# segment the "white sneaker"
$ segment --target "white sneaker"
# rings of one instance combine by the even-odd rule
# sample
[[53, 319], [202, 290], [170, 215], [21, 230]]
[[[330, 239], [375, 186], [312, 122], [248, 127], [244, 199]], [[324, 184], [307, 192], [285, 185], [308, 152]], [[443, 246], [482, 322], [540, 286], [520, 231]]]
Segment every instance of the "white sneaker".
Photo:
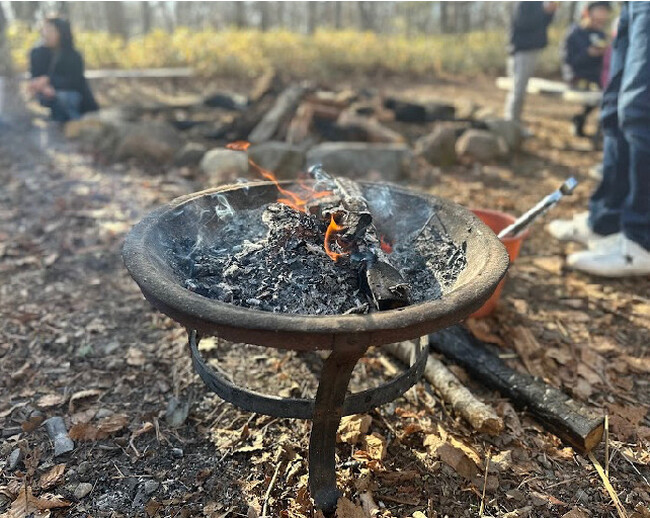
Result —
[[602, 163], [592, 166], [588, 171], [588, 176], [594, 179], [598, 180], [602, 180], [603, 176], [603, 167]]
[[586, 245], [592, 240], [604, 237], [592, 231], [588, 224], [589, 212], [582, 212], [574, 215], [572, 219], [568, 220], [553, 220], [547, 225], [546, 229], [552, 236], [561, 241], [574, 241]]
[[609, 252], [618, 250], [621, 245], [621, 241], [623, 238], [623, 234], [620, 232], [616, 233], [605, 236], [599, 236], [595, 238], [588, 241], [588, 247], [590, 251], [597, 251], [601, 253]]
[[567, 264], [570, 268], [590, 274], [598, 276], [615, 278], [633, 276], [650, 275], [650, 252], [636, 243], [623, 236], [619, 242], [619, 247], [602, 251], [592, 250], [575, 253], [568, 256]]

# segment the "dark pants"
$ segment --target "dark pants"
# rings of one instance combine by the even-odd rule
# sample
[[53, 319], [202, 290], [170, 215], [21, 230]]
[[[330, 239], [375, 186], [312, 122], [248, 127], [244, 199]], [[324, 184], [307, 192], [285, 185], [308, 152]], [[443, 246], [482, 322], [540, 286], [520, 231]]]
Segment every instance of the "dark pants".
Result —
[[604, 137], [603, 179], [590, 200], [590, 225], [597, 234], [608, 235], [621, 231], [628, 238], [650, 251], [650, 2], [626, 2], [622, 9], [617, 36], [613, 44], [610, 74], [611, 80], [604, 93], [601, 114]]
[[79, 119], [81, 115], [81, 108], [82, 96], [80, 92], [69, 90], [57, 90], [54, 98], [47, 98], [41, 97], [40, 102], [42, 105], [50, 108], [52, 120], [59, 122], [65, 122], [71, 120]]

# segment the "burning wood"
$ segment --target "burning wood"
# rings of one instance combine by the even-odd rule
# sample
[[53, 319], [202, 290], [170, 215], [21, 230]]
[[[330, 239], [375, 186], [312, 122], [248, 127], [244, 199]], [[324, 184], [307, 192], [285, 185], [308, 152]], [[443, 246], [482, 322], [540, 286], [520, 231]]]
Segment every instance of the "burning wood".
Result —
[[[310, 169], [310, 174], [321, 181], [324, 179], [329, 183], [334, 185], [334, 193], [339, 199], [339, 206], [331, 207], [331, 196], [326, 210], [320, 209], [321, 213], [331, 218], [328, 232], [334, 229], [343, 250], [349, 251], [352, 262], [358, 263], [362, 287], [368, 292], [376, 309], [381, 310], [393, 309], [410, 304], [409, 285], [400, 273], [391, 263], [386, 252], [381, 245], [382, 241], [373, 222], [372, 214], [359, 184], [347, 178], [333, 178], [319, 166], [315, 166]], [[326, 235], [326, 251], [334, 260], [338, 260], [342, 255], [331, 251], [329, 243], [330, 236]]]
[[[291, 187], [277, 181], [273, 173], [260, 167], [249, 159], [250, 166], [263, 177], [273, 182], [278, 190], [277, 202], [244, 211], [232, 210], [222, 194], [215, 217], [220, 221], [210, 230], [199, 229], [196, 238], [179, 238], [173, 252], [178, 269], [185, 274], [185, 287], [202, 295], [235, 304], [267, 311], [316, 314], [365, 313], [372, 310], [387, 310], [440, 297], [443, 289], [451, 285], [466, 265], [464, 244], [454, 244], [446, 233], [437, 231], [428, 216], [388, 189], [363, 186], [349, 179], [333, 177], [319, 167], [310, 169], [311, 181], [299, 180]], [[248, 142], [235, 142], [227, 147], [246, 152]], [[398, 238], [394, 243], [382, 236], [383, 230]], [[413, 217], [402, 213], [407, 205], [412, 209]]]

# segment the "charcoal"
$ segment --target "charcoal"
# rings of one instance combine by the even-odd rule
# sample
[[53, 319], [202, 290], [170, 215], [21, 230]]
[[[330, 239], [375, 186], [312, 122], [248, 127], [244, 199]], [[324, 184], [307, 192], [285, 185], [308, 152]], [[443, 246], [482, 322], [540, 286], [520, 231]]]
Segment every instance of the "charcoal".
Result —
[[[175, 236], [169, 240], [168, 257], [185, 288], [205, 297], [256, 310], [283, 313], [322, 315], [361, 314], [393, 307], [395, 296], [403, 296], [400, 278], [408, 284], [411, 303], [416, 303], [439, 298], [451, 288], [466, 264], [466, 256], [463, 243], [457, 244], [432, 223], [425, 227], [414, 241], [394, 243], [392, 254], [378, 250], [377, 234], [367, 233], [359, 244], [360, 254], [369, 249], [380, 251], [373, 255], [375, 262], [368, 262], [365, 278], [360, 273], [360, 259], [349, 255], [334, 261], [324, 251], [324, 235], [329, 222], [319, 216], [301, 212], [281, 203], [271, 203], [255, 209], [238, 211], [211, 227], [207, 225], [193, 237], [187, 235]], [[377, 304], [362, 284], [374, 279], [376, 260], [389, 261], [400, 277], [394, 278], [382, 271], [382, 302]]]

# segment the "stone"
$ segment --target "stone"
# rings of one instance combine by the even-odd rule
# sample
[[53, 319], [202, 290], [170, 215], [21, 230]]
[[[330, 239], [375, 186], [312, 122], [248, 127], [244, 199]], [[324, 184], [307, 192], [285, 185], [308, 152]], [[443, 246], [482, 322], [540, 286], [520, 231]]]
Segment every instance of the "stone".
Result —
[[185, 422], [188, 416], [190, 405], [189, 401], [182, 401], [173, 396], [172, 396], [168, 403], [165, 415], [165, 419], [172, 428], [176, 428], [182, 426]]
[[20, 460], [21, 460], [22, 454], [21, 450], [19, 448], [15, 448], [10, 454], [8, 457], [7, 462], [7, 467], [9, 471], [13, 471], [17, 466]]
[[93, 484], [85, 482], [81, 482], [76, 487], [73, 494], [75, 499], [80, 500], [87, 496], [91, 492], [93, 488]]
[[206, 152], [201, 161], [200, 168], [203, 173], [208, 176], [210, 184], [214, 185], [230, 183], [243, 176], [248, 176], [249, 167], [247, 153], [228, 149], [218, 148]]
[[235, 110], [239, 111], [245, 109], [248, 105], [248, 98], [241, 94], [226, 92], [217, 92], [210, 95], [204, 99], [204, 104], [209, 107], [220, 108], [228, 110]]
[[418, 139], [415, 144], [414, 150], [416, 154], [426, 159], [430, 164], [440, 166], [449, 166], [457, 162], [456, 147], [457, 135], [459, 130], [452, 126], [439, 124], [434, 128], [433, 132]]
[[305, 154], [301, 147], [287, 143], [278, 141], [269, 141], [264, 143], [251, 146], [248, 151], [249, 158], [261, 167], [274, 173], [278, 179], [295, 179], [304, 168], [305, 160]]
[[74, 449], [74, 443], [68, 435], [64, 420], [59, 416], [54, 416], [43, 422], [48, 434], [54, 445], [54, 455], [55, 457], [71, 451]]
[[172, 126], [163, 122], [147, 121], [119, 126], [118, 143], [116, 147], [115, 160], [125, 160], [133, 158], [140, 161], [158, 164], [170, 163], [183, 144], [183, 140]]
[[413, 156], [411, 151], [406, 144], [372, 144], [353, 142], [334, 142], [332, 143], [324, 143], [314, 147], [307, 152], [307, 167], [320, 164], [331, 174], [349, 177], [355, 179], [368, 178], [387, 181], [397, 181], [406, 177], [412, 168]]
[[523, 138], [521, 125], [518, 122], [504, 119], [494, 118], [489, 119], [485, 119], [484, 122], [490, 132], [503, 139], [511, 153], [520, 149]]
[[202, 144], [194, 142], [188, 142], [177, 152], [174, 158], [174, 164], [179, 167], [193, 167], [198, 165], [207, 151], [207, 148]]
[[159, 487], [159, 483], [156, 480], [152, 479], [148, 479], [144, 484], [144, 490], [147, 495], [149, 495], [156, 491]]
[[172, 448], [172, 450], [171, 452], [173, 457], [178, 458], [182, 458], [184, 455], [184, 453], [182, 449], [180, 448]]
[[457, 156], [480, 162], [489, 162], [494, 160], [507, 154], [507, 146], [504, 141], [489, 131], [476, 129], [470, 129], [462, 134], [456, 143], [456, 152]]

